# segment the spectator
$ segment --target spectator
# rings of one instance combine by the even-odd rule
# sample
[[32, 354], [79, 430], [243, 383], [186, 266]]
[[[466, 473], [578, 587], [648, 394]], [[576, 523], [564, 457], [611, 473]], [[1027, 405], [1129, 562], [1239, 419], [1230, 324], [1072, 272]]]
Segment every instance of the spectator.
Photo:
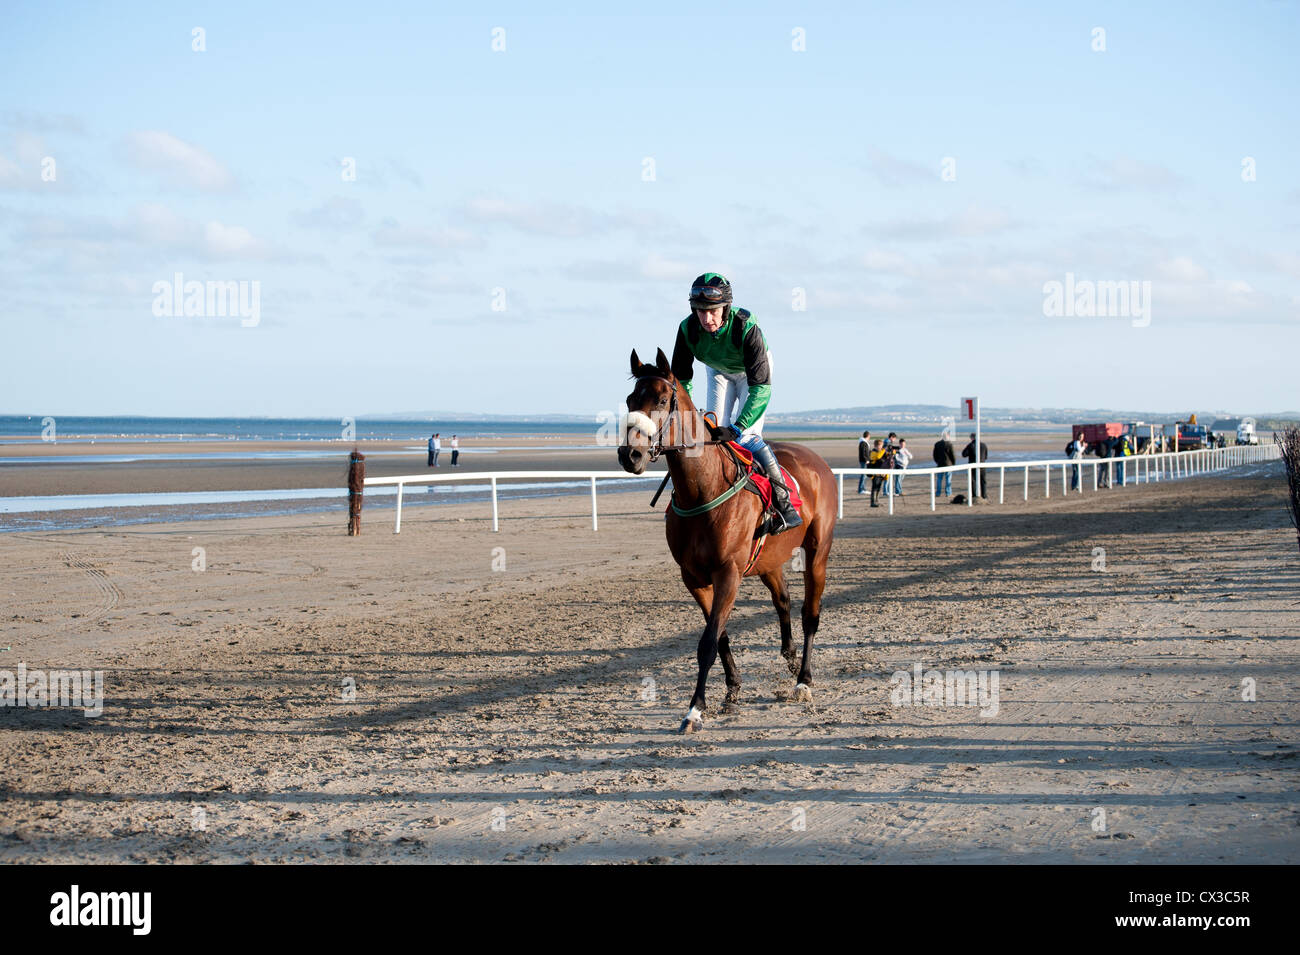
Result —
[[440, 433], [435, 433], [433, 437], [433, 466], [436, 467], [439, 454], [441, 450], [441, 446]]
[[901, 471], [894, 479], [894, 494], [897, 496], [902, 496], [901, 485], [902, 480], [905, 475], [905, 471], [913, 457], [911, 453], [906, 447], [906, 440], [900, 438], [898, 442], [898, 449], [895, 454], [895, 467]]
[[897, 433], [890, 431], [886, 443], [886, 450], [896, 450], [898, 446], [898, 438]]
[[[1087, 448], [1083, 433], [1079, 432], [1075, 436], [1074, 440], [1066, 447], [1066, 455], [1077, 462], [1081, 460]], [[1081, 466], [1077, 463], [1071, 466], [1071, 490], [1077, 490], [1079, 486]]]
[[[961, 453], [964, 458], [972, 465], [976, 463], [975, 448], [976, 434], [971, 432], [970, 441]], [[986, 486], [986, 474], [984, 468], [978, 468], [979, 497], [987, 501]], [[983, 463], [988, 461], [988, 451], [987, 444], [981, 440], [979, 444], [979, 461]]]
[[[882, 444], [882, 439], [873, 439], [873, 448], [869, 455], [867, 467], [872, 468], [882, 468], [888, 466], [883, 463], [887, 453]], [[871, 507], [878, 507], [878, 496], [884, 478], [880, 475], [871, 475]]]
[[454, 467], [458, 466], [459, 447], [457, 435], [453, 434], [450, 444], [452, 454], [451, 459], [451, 466]]
[[1108, 460], [1111, 456], [1113, 448], [1113, 438], [1104, 439], [1094, 446], [1095, 452], [1099, 458], [1105, 459], [1107, 463], [1100, 465], [1099, 486], [1108, 489], [1111, 485], [1111, 466]]
[[[936, 467], [948, 467], [955, 464], [955, 450], [952, 442], [944, 434], [934, 446], [933, 456]], [[946, 471], [937, 476], [938, 494], [942, 496], [952, 496], [951, 482], [952, 472]]]
[[1116, 467], [1117, 471], [1116, 480], [1119, 486], [1124, 486], [1126, 482], [1125, 477], [1125, 469], [1124, 458], [1133, 454], [1133, 449], [1126, 434], [1119, 442], [1116, 454], [1119, 458]]
[[435, 464], [435, 442], [432, 434], [428, 441], [427, 454], [427, 467], [433, 467]]
[[[871, 450], [870, 435], [870, 430], [864, 430], [858, 444], [858, 458], [859, 468], [866, 468]], [[865, 483], [867, 476], [864, 474], [859, 476], [858, 494], [866, 494]]]

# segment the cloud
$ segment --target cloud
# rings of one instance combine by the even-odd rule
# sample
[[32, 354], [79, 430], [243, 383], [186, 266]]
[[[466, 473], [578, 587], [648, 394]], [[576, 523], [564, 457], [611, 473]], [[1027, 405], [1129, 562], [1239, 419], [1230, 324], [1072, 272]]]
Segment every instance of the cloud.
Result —
[[595, 236], [606, 230], [607, 224], [600, 215], [579, 206], [568, 204], [518, 203], [495, 197], [472, 199], [463, 205], [462, 214], [471, 220], [487, 223], [502, 223], [531, 234], [570, 238]]
[[65, 114], [52, 114], [13, 110], [9, 110], [0, 115], [0, 124], [15, 128], [43, 133], [69, 133], [82, 136], [85, 132], [84, 125], [80, 118]]
[[600, 211], [572, 203], [518, 202], [499, 197], [479, 197], [464, 203], [458, 211], [459, 215], [470, 222], [488, 225], [506, 225], [527, 234], [558, 238], [597, 238], [617, 233], [631, 233], [641, 241], [681, 244], [699, 244], [705, 240], [701, 233], [653, 211], [631, 209]]
[[1172, 170], [1158, 163], [1152, 163], [1125, 156], [1108, 160], [1091, 159], [1084, 176], [1084, 183], [1090, 187], [1104, 189], [1132, 189], [1148, 191], [1172, 191], [1182, 184], [1182, 180]]
[[267, 261], [293, 261], [295, 257], [257, 237], [247, 228], [214, 220], [198, 222], [184, 218], [160, 203], [143, 203], [132, 208], [126, 217], [119, 219], [95, 216], [63, 218], [45, 215], [28, 218], [16, 237], [24, 243], [57, 248], [103, 260], [109, 258], [122, 246], [143, 246], [168, 254], [182, 253], [204, 260], [248, 259]]
[[939, 182], [937, 163], [934, 169], [912, 161], [897, 158], [873, 147], [868, 153], [868, 167], [880, 182], [889, 186], [901, 186], [922, 182]]
[[164, 131], [140, 131], [128, 135], [125, 139], [128, 160], [138, 169], [159, 175], [174, 184], [193, 187], [208, 192], [228, 192], [235, 187], [234, 177], [222, 163], [200, 147], [183, 141]]
[[24, 131], [17, 131], [12, 138], [14, 159], [0, 152], [0, 189], [11, 190], [31, 190], [48, 189], [52, 186], [41, 178], [42, 163], [48, 154], [43, 137]]
[[481, 244], [481, 239], [469, 231], [457, 229], [432, 229], [402, 225], [392, 218], [385, 218], [372, 234], [372, 239], [376, 245], [389, 248], [404, 247], [453, 248], [477, 246]]
[[920, 219], [898, 220], [874, 227], [867, 227], [867, 232], [881, 237], [904, 240], [940, 240], [984, 236], [1017, 228], [1018, 224], [1003, 210], [972, 205], [960, 212], [938, 219]]
[[1156, 266], [1156, 273], [1159, 278], [1169, 282], [1180, 283], [1202, 283], [1209, 280], [1209, 272], [1189, 258], [1184, 256], [1158, 262]]
[[315, 208], [305, 212], [296, 212], [291, 215], [291, 220], [296, 224], [305, 228], [344, 230], [352, 229], [360, 225], [364, 219], [364, 213], [360, 202], [354, 198], [333, 197]]

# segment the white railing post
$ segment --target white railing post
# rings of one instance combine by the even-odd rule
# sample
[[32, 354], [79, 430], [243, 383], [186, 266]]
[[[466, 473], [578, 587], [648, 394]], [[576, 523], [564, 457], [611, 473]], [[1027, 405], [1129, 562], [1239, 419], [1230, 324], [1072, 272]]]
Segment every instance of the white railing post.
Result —
[[396, 519], [394, 533], [399, 535], [401, 527], [401, 514], [403, 491], [403, 484], [399, 482], [397, 486]]
[[490, 477], [491, 483], [492, 513], [492, 529], [494, 533], [498, 531], [498, 510], [497, 487], [497, 478], [495, 474]]
[[936, 510], [936, 482], [937, 476], [933, 471], [930, 475], [930, 505], [932, 512]]
[[885, 477], [887, 497], [888, 499], [888, 511], [891, 516], [894, 511], [894, 504], [893, 481], [892, 475], [887, 473]]
[[1050, 465], [1045, 465], [1045, 499], [1050, 498]]
[[1004, 504], [1005, 471], [1005, 465], [999, 467], [999, 504]]
[[[968, 494], [967, 499], [968, 507], [973, 505], [973, 482], [974, 467], [969, 465], [967, 469], [968, 479]], [[978, 459], [978, 449], [976, 449], [976, 456]]]
[[1029, 465], [1024, 466], [1024, 501], [1028, 501], [1028, 489], [1029, 485], [1030, 469]]
[[838, 489], [838, 517], [843, 518], [844, 496], [844, 480], [845, 474], [839, 474]]
[[591, 492], [592, 514], [592, 523], [593, 531], [597, 531], [598, 527], [597, 520], [597, 494], [596, 479], [594, 475], [591, 478]]

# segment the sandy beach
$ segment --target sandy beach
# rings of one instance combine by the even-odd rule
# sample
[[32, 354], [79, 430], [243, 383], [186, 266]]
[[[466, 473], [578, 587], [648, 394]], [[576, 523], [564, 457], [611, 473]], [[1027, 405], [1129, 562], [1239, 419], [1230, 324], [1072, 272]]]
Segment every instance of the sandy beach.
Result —
[[[361, 537], [347, 538], [340, 513], [0, 535], [0, 667], [103, 670], [103, 715], [72, 708], [0, 708], [0, 862], [399, 862], [958, 861], [1294, 863], [1300, 859], [1297, 746], [1300, 567], [1277, 462], [1213, 477], [929, 512], [927, 501], [905, 496], [892, 517], [851, 495], [833, 547], [810, 705], [779, 700], [791, 681], [778, 654], [778, 629], [765, 588], [747, 579], [729, 628], [744, 684], [739, 712], [710, 712], [704, 734], [676, 736], [694, 674], [700, 614], [681, 585], [647, 494], [602, 495], [598, 534], [582, 497], [510, 502], [494, 535], [485, 503], [411, 510], [394, 536], [390, 511], [367, 510]], [[922, 667], [997, 670], [1001, 689], [996, 716], [959, 706], [894, 705], [891, 674]]]

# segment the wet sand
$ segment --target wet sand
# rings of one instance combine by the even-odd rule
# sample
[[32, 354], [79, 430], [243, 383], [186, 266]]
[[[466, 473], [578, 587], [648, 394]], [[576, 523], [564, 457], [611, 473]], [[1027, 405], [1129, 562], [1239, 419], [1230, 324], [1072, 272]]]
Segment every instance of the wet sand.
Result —
[[[51, 444], [0, 445], [0, 496], [318, 488], [345, 488], [350, 442], [242, 441], [230, 442]], [[449, 449], [440, 454], [438, 468], [427, 468], [424, 448], [405, 452], [413, 443], [405, 441], [364, 442], [359, 445], [363, 453], [382, 452], [366, 458], [367, 477], [517, 470], [618, 470], [615, 449], [596, 447], [593, 438], [560, 436], [552, 438], [518, 437], [462, 441], [460, 466], [452, 471]], [[264, 459], [185, 461], [156, 460], [125, 463], [76, 463], [79, 457], [105, 454], [150, 457], [181, 453], [249, 453], [253, 452], [318, 451], [330, 457], [295, 460]], [[1067, 439], [1033, 432], [988, 435], [983, 439], [994, 455], [1012, 450], [1034, 457], [1058, 457]], [[770, 429], [767, 436], [775, 440], [797, 439], [818, 451], [834, 467], [857, 467], [857, 441], [855, 437], [819, 436]], [[915, 441], [916, 466], [929, 466], [935, 437]], [[5, 459], [39, 456], [50, 460], [39, 463], [13, 463]], [[575, 451], [567, 446], [588, 445]]]

